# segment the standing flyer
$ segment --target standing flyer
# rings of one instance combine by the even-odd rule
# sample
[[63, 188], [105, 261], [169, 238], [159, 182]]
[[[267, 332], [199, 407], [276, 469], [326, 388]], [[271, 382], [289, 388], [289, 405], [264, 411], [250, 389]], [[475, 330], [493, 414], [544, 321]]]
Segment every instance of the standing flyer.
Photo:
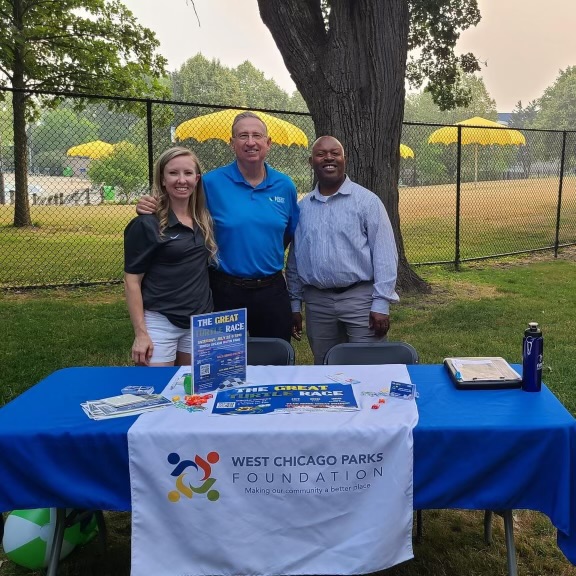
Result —
[[191, 316], [191, 335], [192, 345], [191, 358], [193, 394], [201, 394], [215, 390], [220, 387], [225, 387], [227, 382], [245, 381], [247, 357], [246, 350], [247, 343], [246, 308]]

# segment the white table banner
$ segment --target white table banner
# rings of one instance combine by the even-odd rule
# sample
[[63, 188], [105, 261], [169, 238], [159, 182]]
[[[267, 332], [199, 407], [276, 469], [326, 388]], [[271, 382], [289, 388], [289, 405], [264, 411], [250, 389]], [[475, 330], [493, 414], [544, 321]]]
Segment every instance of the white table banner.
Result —
[[364, 391], [378, 392], [392, 380], [411, 382], [405, 366], [299, 367], [249, 367], [248, 379], [257, 384], [328, 383], [327, 374], [343, 371], [362, 381], [354, 387], [361, 411], [302, 414], [215, 416], [172, 408], [140, 416], [128, 433], [132, 502], [132, 576], [154, 576], [356, 574], [378, 571], [412, 558], [412, 503], [413, 429], [418, 419], [415, 401], [389, 398], [375, 410], [379, 397], [360, 394]]

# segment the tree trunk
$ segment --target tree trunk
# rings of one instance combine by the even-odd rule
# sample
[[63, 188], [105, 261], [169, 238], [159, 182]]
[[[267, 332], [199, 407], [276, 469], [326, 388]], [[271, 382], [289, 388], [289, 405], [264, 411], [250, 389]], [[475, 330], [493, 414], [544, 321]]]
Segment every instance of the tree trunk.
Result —
[[328, 26], [324, 22], [319, 0], [284, 0], [280, 2], [258, 0], [261, 17], [271, 32], [294, 82], [307, 104], [313, 119], [317, 136], [332, 135], [342, 142], [347, 156], [347, 174], [355, 181], [377, 194], [384, 203], [393, 227], [399, 255], [398, 285], [401, 290], [428, 291], [428, 284], [412, 271], [406, 259], [400, 227], [398, 186], [400, 137], [402, 129], [409, 22], [408, 3], [404, 0], [331, 0]]
[[25, 108], [26, 106], [24, 93], [13, 92], [13, 109], [14, 119], [13, 123], [14, 133], [14, 152], [15, 174], [15, 199], [14, 222], [14, 227], [24, 227], [32, 225], [30, 213], [28, 193], [28, 162]]
[[[12, 101], [13, 112], [14, 153], [15, 175], [15, 198], [14, 227], [23, 227], [32, 225], [30, 213], [28, 193], [28, 167], [26, 121], [26, 103], [27, 95], [23, 92], [14, 92]], [[14, 64], [12, 86], [17, 89], [25, 88], [24, 67], [24, 45], [17, 44], [14, 50]], [[22, 26], [23, 14], [23, 8], [20, 0], [13, 3], [14, 22]]]

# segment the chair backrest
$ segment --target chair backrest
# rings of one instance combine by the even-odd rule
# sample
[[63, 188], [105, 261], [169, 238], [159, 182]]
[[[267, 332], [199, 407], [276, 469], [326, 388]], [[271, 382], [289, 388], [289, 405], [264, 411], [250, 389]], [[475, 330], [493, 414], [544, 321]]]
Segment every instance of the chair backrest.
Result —
[[417, 351], [408, 343], [397, 341], [384, 341], [386, 342], [362, 343], [344, 343], [333, 346], [326, 354], [324, 360], [324, 364], [339, 365], [357, 365], [400, 364], [417, 364], [419, 359]]
[[295, 353], [293, 348], [289, 342], [279, 338], [247, 337], [247, 364], [252, 365], [274, 365], [278, 366], [289, 365], [294, 365], [295, 361]]

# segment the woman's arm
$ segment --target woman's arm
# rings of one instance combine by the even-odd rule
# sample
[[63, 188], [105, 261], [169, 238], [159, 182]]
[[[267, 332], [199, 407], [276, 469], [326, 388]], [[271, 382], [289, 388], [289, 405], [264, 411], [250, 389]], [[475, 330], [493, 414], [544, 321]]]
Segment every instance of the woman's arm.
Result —
[[152, 355], [154, 346], [148, 334], [144, 318], [144, 311], [141, 284], [144, 274], [133, 274], [125, 272], [124, 277], [125, 294], [131, 322], [134, 330], [135, 336], [134, 342], [132, 348], [132, 358], [136, 365], [148, 365]]

